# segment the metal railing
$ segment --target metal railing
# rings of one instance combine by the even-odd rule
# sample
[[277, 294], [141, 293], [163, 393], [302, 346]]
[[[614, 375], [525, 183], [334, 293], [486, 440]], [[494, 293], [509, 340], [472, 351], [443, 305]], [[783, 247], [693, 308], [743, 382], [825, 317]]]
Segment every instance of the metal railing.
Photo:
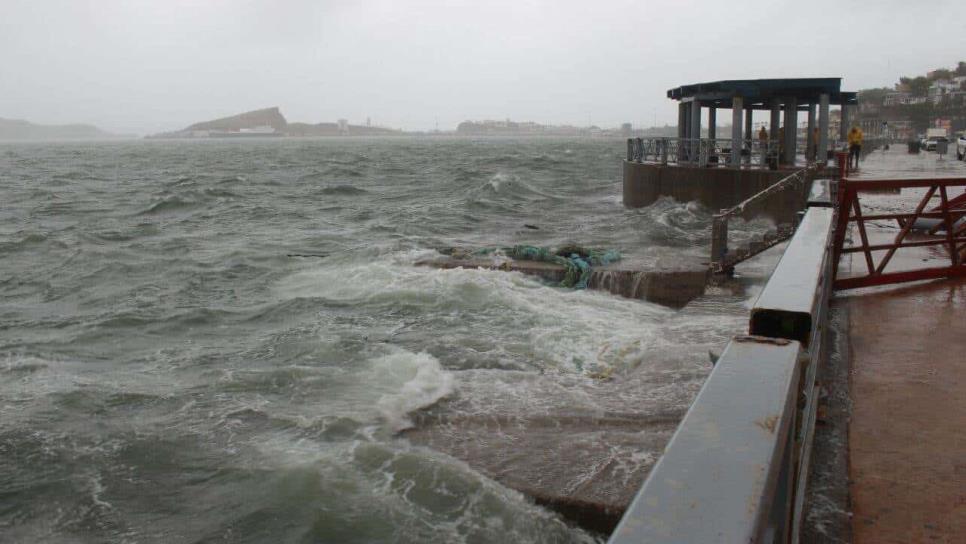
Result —
[[797, 542], [800, 530], [818, 398], [817, 375], [818, 363], [825, 354], [825, 333], [833, 263], [831, 254], [834, 211], [831, 207], [810, 207], [751, 312], [748, 336], [735, 337], [727, 346], [675, 434], [609, 540], [611, 544], [701, 542]]
[[[627, 138], [627, 161], [667, 165], [672, 164], [706, 166], [731, 166], [732, 142], [731, 138], [699, 139], [684, 139], [672, 137], [664, 138]], [[738, 166], [776, 169], [779, 165], [783, 144], [777, 140], [742, 139], [740, 143], [739, 151], [741, 159]], [[796, 157], [807, 163], [816, 162], [816, 150], [810, 149], [807, 142], [801, 138], [796, 141]], [[829, 140], [826, 160], [832, 160], [835, 152], [848, 149], [845, 141]], [[862, 152], [863, 156], [889, 142], [884, 139], [867, 139]]]
[[788, 238], [793, 231], [791, 225], [780, 227], [772, 236], [767, 236], [760, 242], [737, 251], [730, 251], [728, 242], [729, 222], [732, 218], [742, 215], [748, 209], [784, 191], [793, 190], [801, 191], [803, 197], [806, 184], [810, 182], [818, 170], [817, 166], [813, 164], [792, 173], [758, 193], [740, 203], [713, 216], [711, 230], [711, 268], [714, 273], [728, 272], [738, 263]]
[[780, 147], [778, 141], [746, 140], [739, 140], [736, 148], [732, 139], [716, 138], [687, 139], [668, 137], [670, 138], [635, 138], [627, 140], [627, 161], [632, 162], [645, 162], [665, 165], [670, 164], [692, 165], [704, 167], [711, 166], [732, 166], [732, 157], [736, 152], [739, 156], [738, 165], [748, 167], [777, 168]]
[[[839, 182], [841, 197], [835, 236], [836, 260], [849, 253], [863, 253], [867, 270], [865, 274], [835, 279], [835, 289], [847, 289], [946, 277], [966, 277], [966, 223], [960, 220], [966, 216], [966, 208], [960, 195], [951, 194], [953, 188], [966, 189], [966, 178], [906, 179], [855, 179], [843, 178]], [[864, 215], [858, 193], [864, 191], [899, 190], [913, 188], [926, 189], [914, 211], [904, 210], [868, 215]], [[949, 259], [948, 266], [893, 270], [886, 270], [896, 252], [903, 248], [928, 246], [944, 247]], [[894, 221], [901, 228], [890, 243], [871, 244], [864, 225], [869, 221]], [[914, 241], [906, 241], [907, 236], [916, 224], [929, 220], [927, 232]], [[845, 244], [846, 231], [852, 222], [857, 226], [860, 244], [849, 246]], [[940, 204], [931, 210], [925, 209], [935, 194], [940, 196]], [[945, 234], [939, 235], [941, 229]]]
[[[777, 140], [744, 139], [738, 141], [737, 151], [731, 138], [717, 138], [685, 139], [673, 137], [627, 139], [627, 162], [649, 163], [665, 165], [674, 164], [708, 167], [712, 166], [778, 169], [783, 144]], [[807, 142], [800, 139], [796, 145], [796, 156], [808, 163], [815, 162], [815, 151], [809, 148]], [[829, 160], [833, 151], [845, 148], [843, 143], [836, 141], [829, 141]], [[870, 142], [869, 150], [863, 149], [863, 155], [882, 144], [877, 140]], [[732, 155], [738, 152], [740, 160], [736, 164], [732, 163]]]

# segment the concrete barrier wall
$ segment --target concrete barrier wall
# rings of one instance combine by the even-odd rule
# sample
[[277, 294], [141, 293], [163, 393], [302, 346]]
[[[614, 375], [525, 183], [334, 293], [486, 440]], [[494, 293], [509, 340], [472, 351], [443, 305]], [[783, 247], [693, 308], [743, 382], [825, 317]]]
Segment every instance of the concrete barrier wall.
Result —
[[[623, 202], [626, 207], [636, 208], [648, 206], [665, 195], [681, 202], [696, 201], [716, 212], [733, 206], [767, 188], [791, 173], [791, 170], [746, 170], [723, 168], [710, 168], [642, 163], [623, 161]], [[749, 216], [761, 214], [770, 217], [778, 223], [794, 223], [796, 213], [803, 209], [807, 188], [803, 187], [801, 191], [790, 190], [776, 195], [757, 207], [748, 211]]]

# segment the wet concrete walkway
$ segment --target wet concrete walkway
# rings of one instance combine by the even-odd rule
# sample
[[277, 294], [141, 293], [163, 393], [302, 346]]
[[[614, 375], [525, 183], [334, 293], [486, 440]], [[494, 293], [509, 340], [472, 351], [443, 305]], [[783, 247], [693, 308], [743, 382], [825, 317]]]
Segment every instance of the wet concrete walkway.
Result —
[[884, 293], [850, 297], [851, 394], [853, 403], [849, 445], [853, 535], [855, 543], [962, 542], [966, 535], [966, 307], [966, 281], [937, 282]]
[[[849, 429], [849, 476], [854, 543], [966, 542], [966, 280], [942, 280], [932, 282], [843, 292], [835, 303], [848, 305], [852, 411]], [[919, 162], [928, 167], [921, 174], [966, 175], [966, 166], [949, 163], [935, 168], [923, 160], [935, 161], [934, 155], [904, 157], [891, 153], [879, 165], [867, 159], [868, 177], [905, 176], [914, 173]], [[940, 249], [911, 248], [897, 252], [897, 268], [940, 266], [948, 259]], [[863, 207], [883, 210], [909, 207], [909, 200], [919, 200], [920, 191], [889, 195], [870, 195], [863, 198]], [[898, 230], [889, 224], [871, 226], [870, 237], [890, 241]], [[862, 258], [855, 258], [850, 268], [858, 274], [865, 265]], [[912, 172], [888, 166], [890, 162], [913, 165]]]

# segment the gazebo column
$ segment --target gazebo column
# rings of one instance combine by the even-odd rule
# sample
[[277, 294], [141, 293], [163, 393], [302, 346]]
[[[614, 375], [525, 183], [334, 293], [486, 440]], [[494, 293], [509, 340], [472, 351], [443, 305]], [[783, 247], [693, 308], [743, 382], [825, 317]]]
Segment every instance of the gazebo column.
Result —
[[844, 142], [847, 141], [848, 133], [851, 127], [853, 115], [852, 107], [842, 104], [841, 110], [840, 141]]
[[796, 157], [797, 137], [797, 98], [793, 97], [787, 97], [784, 102], [784, 140], [783, 144], [784, 150], [783, 162], [787, 165], [794, 165]]
[[745, 118], [744, 139], [749, 142], [753, 140], [755, 136], [754, 134], [753, 117], [754, 109], [750, 107], [745, 110]]
[[685, 137], [686, 117], [686, 113], [687, 103], [683, 102], [678, 104], [679, 113], [678, 111], [678, 116], [677, 137], [680, 139]]
[[699, 156], [701, 132], [701, 104], [697, 100], [691, 101], [690, 128], [689, 135], [691, 147], [690, 161], [696, 164], [699, 162]]
[[743, 97], [739, 96], [735, 96], [732, 100], [732, 133], [731, 154], [729, 162], [731, 166], [736, 167], [740, 166], [741, 152], [742, 147], [741, 143], [743, 111]]
[[780, 123], [780, 107], [781, 103], [778, 98], [773, 98], [771, 101], [769, 141], [774, 141], [778, 140], [779, 127]]
[[688, 110], [690, 106], [688, 102], [681, 102], [679, 105], [678, 132], [677, 158], [678, 162], [682, 162], [685, 157], [685, 147], [683, 143], [687, 136], [688, 124]]
[[817, 161], [819, 165], [826, 165], [828, 157], [828, 147], [829, 111], [829, 100], [830, 98], [828, 94], [821, 94], [819, 105], [819, 135], [817, 151]]
[[750, 106], [745, 111], [745, 123], [743, 149], [746, 144], [748, 153], [744, 158], [745, 164], [750, 164], [751, 160], [754, 139], [753, 128], [753, 113], [754, 109]]
[[712, 140], [716, 139], [716, 113], [717, 107], [713, 105], [708, 107], [708, 138]]
[[816, 107], [814, 103], [808, 105], [807, 117], [806, 140], [806, 162], [812, 161], [815, 156], [815, 151], [817, 143], [814, 137]]

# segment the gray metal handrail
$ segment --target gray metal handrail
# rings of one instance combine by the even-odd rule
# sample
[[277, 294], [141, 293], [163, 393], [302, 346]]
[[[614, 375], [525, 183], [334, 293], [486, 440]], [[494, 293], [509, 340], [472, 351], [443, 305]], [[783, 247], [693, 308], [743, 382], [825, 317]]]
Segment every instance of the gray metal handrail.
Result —
[[711, 234], [711, 267], [713, 272], [721, 272], [730, 270], [738, 260], [739, 256], [733, 255], [729, 260], [728, 233], [729, 220], [742, 214], [750, 207], [756, 205], [769, 198], [790, 189], [800, 189], [804, 192], [805, 185], [814, 175], [819, 167], [814, 163], [790, 174], [765, 189], [730, 208], [722, 210], [712, 217]]
[[834, 208], [817, 205], [809, 208], [751, 312], [748, 337], [735, 337], [722, 354], [680, 426], [611, 537], [611, 544], [701, 542], [798, 542], [818, 397], [818, 363], [825, 355], [825, 334], [831, 283]]
[[[665, 138], [632, 138], [627, 140], [627, 161], [662, 164], [685, 164], [705, 167], [710, 166], [734, 166], [768, 168], [776, 168], [781, 144], [776, 140], [769, 141], [754, 139], [739, 140], [737, 148], [731, 138], [710, 138], [690, 139], [667, 137]], [[731, 160], [734, 153], [738, 153], [740, 160], [736, 163]]]

